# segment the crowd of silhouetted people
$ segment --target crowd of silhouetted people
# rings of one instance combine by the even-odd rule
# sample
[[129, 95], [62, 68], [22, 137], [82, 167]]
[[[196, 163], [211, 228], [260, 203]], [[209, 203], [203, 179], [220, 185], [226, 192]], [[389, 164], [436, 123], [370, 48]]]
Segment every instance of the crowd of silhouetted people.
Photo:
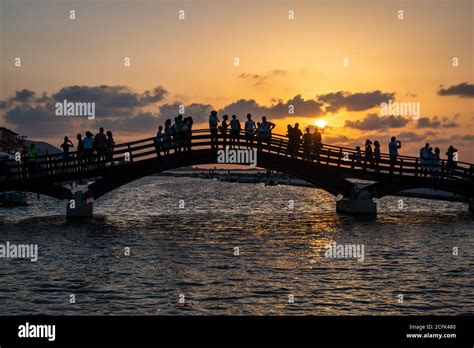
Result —
[[[218, 142], [219, 135], [222, 139], [223, 146], [235, 147], [239, 145], [239, 139], [242, 128], [241, 124], [236, 115], [232, 115], [230, 122], [228, 114], [222, 115], [222, 121], [219, 120], [216, 111], [212, 111], [209, 117], [209, 126], [211, 137], [211, 147], [216, 149]], [[272, 132], [276, 125], [273, 123], [268, 121], [266, 116], [262, 116], [261, 122], [255, 122], [252, 118], [252, 114], [247, 114], [247, 119], [244, 124], [244, 132], [246, 145], [249, 149], [255, 141], [260, 148], [262, 144], [270, 145]]]
[[[247, 114], [243, 127], [235, 114], [230, 117], [225, 113], [220, 121], [216, 111], [212, 111], [208, 117], [211, 148], [216, 149], [219, 143], [224, 147], [228, 146], [232, 148], [246, 145], [247, 149], [254, 148], [256, 143], [258, 149], [265, 145], [269, 148], [277, 143], [272, 142], [272, 131], [275, 127], [274, 123], [268, 121], [266, 116], [262, 116], [259, 122], [254, 121], [251, 114]], [[60, 146], [63, 150], [62, 159], [62, 166], [67, 166], [75, 163], [77, 170], [83, 170], [89, 168], [92, 164], [105, 165], [115, 165], [113, 156], [115, 143], [111, 130], [104, 133], [105, 128], [101, 127], [95, 137], [90, 131], [86, 131], [84, 138], [81, 133], [76, 135], [77, 143], [75, 155], [71, 157], [70, 153], [75, 144], [66, 136]], [[350, 161], [353, 168], [360, 168], [380, 172], [381, 163], [387, 164], [391, 174], [395, 169], [395, 165], [399, 165], [396, 170], [402, 170], [404, 158], [399, 158], [399, 152], [402, 143], [393, 136], [388, 144], [388, 157], [382, 156], [380, 143], [369, 139], [365, 140], [364, 151], [359, 145], [352, 149], [339, 148], [339, 161]], [[319, 161], [322, 151], [327, 161], [335, 156], [335, 149], [327, 149], [323, 150], [322, 136], [317, 126], [312, 130], [308, 127], [302, 132], [297, 122], [293, 126], [288, 124], [286, 136], [288, 139], [282, 153], [293, 158], [300, 157], [304, 160]], [[177, 152], [184, 152], [191, 151], [192, 145], [192, 138], [193, 118], [179, 115], [172, 120], [167, 118], [163, 126], [159, 125], [154, 142], [157, 156], [168, 155], [171, 149]], [[446, 160], [441, 160], [441, 152], [439, 147], [432, 148], [429, 143], [420, 149], [419, 157], [416, 161], [416, 171], [422, 176], [439, 177], [443, 170], [449, 178], [453, 175], [457, 161], [457, 149], [450, 145], [446, 153]], [[22, 154], [22, 170], [24, 177], [34, 175], [37, 164], [37, 153], [34, 142], [28, 147], [24, 147]], [[246, 143], [241, 142], [241, 134]], [[408, 167], [413, 167], [413, 163], [409, 163]]]
[[[99, 132], [94, 136], [90, 131], [86, 131], [84, 138], [81, 133], [76, 135], [77, 144], [75, 160], [77, 161], [78, 167], [79, 170], [84, 169], [95, 163], [103, 163], [108, 162], [112, 165], [114, 164], [113, 159], [113, 154], [115, 143], [112, 132], [110, 130], [104, 133], [104, 128], [100, 127]], [[60, 146], [63, 150], [63, 159], [65, 160], [65, 164], [68, 164], [68, 160], [72, 159], [70, 155], [70, 149], [75, 147], [73, 143], [66, 135], [63, 142]]]
[[167, 119], [164, 124], [164, 127], [160, 125], [156, 134], [155, 144], [157, 153], [159, 156], [162, 151], [165, 155], [169, 154], [170, 149], [173, 148], [178, 152], [191, 151], [191, 142], [193, 122], [193, 117], [183, 117], [183, 115], [176, 116], [173, 123], [171, 119]]

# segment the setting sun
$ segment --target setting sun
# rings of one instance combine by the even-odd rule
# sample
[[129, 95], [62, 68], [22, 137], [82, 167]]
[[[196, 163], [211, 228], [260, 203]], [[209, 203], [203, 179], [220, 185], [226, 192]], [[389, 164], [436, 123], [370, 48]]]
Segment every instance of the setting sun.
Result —
[[320, 119], [316, 121], [315, 124], [318, 128], [323, 128], [327, 126], [327, 121]]

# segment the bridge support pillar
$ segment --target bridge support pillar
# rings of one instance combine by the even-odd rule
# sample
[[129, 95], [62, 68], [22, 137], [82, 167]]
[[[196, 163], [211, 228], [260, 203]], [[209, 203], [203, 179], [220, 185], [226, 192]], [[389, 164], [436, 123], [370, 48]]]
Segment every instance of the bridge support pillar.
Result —
[[377, 205], [373, 200], [371, 194], [367, 191], [363, 191], [356, 192], [349, 198], [345, 197], [341, 199], [336, 202], [336, 212], [348, 214], [353, 215], [358, 215], [375, 216], [377, 213]]
[[66, 206], [66, 214], [67, 218], [89, 218], [93, 216], [93, 204], [91, 200], [86, 198], [83, 192], [79, 191], [74, 193], [72, 198], [68, 202]]
[[469, 204], [468, 206], [469, 212], [474, 213], [474, 198], [470, 198], [469, 200]]

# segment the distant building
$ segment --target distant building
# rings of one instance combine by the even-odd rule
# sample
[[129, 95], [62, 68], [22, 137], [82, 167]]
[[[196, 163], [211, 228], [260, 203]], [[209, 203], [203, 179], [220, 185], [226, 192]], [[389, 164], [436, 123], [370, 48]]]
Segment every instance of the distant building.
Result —
[[16, 133], [11, 130], [4, 127], [0, 127], [0, 151], [3, 152], [13, 152], [21, 150], [22, 147], [24, 143], [23, 138], [21, 137]]

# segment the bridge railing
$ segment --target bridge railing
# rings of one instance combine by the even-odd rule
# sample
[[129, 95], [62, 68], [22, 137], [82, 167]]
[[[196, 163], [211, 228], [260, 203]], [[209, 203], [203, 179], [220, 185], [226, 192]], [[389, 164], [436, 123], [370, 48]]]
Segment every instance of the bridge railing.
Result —
[[[75, 173], [99, 173], [102, 168], [117, 165], [124, 165], [142, 160], [189, 150], [208, 149], [214, 147], [221, 148], [232, 145], [231, 136], [228, 132], [225, 137], [219, 133], [216, 143], [212, 141], [209, 130], [194, 130], [190, 139], [180, 142], [173, 138], [170, 142], [163, 142], [159, 148], [154, 137], [139, 140], [116, 145], [112, 148], [105, 149], [103, 153], [95, 153], [88, 157], [81, 153], [75, 152], [38, 156], [34, 162], [23, 159], [19, 161], [0, 161], [0, 179], [5, 180], [14, 180], [46, 176], [59, 176], [66, 177], [71, 176]], [[379, 160], [373, 157], [366, 160], [364, 150], [358, 154], [356, 150], [352, 148], [323, 144], [319, 150], [306, 152], [300, 144], [295, 151], [290, 151], [288, 137], [273, 133], [270, 138], [261, 140], [256, 136], [252, 136], [252, 143], [248, 142], [243, 130], [235, 140], [234, 147], [242, 149], [251, 148], [284, 156], [340, 168], [348, 173], [371, 172], [384, 174], [418, 176], [430, 175], [440, 179], [472, 181], [474, 172], [472, 163], [456, 162], [451, 165], [444, 159], [440, 160], [438, 165], [433, 166], [420, 163], [419, 158], [407, 156], [398, 156], [396, 161], [392, 161], [388, 154], [380, 154]]]

